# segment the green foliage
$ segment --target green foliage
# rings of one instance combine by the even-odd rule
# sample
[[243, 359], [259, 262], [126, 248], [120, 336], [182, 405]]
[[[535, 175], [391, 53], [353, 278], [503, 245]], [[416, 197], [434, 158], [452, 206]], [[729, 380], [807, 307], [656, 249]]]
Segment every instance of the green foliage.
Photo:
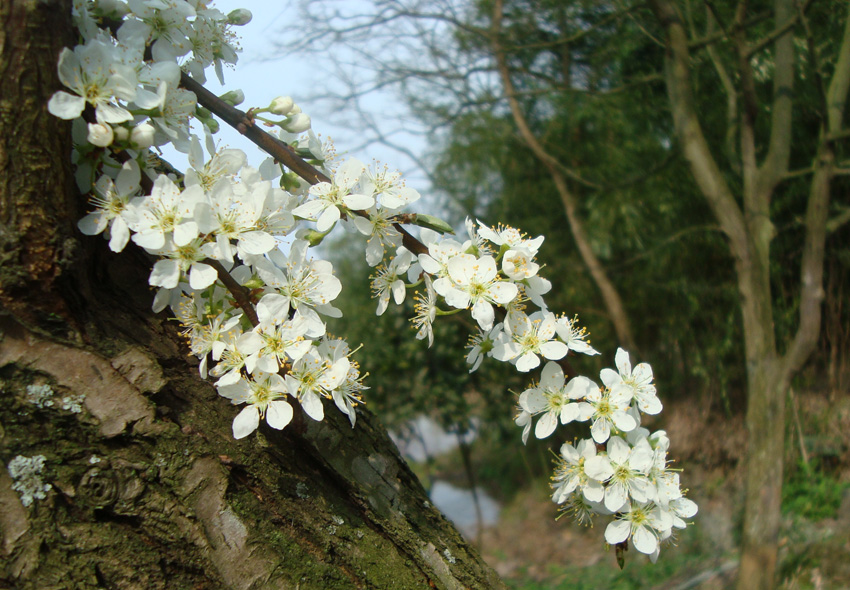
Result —
[[362, 254], [363, 245], [359, 236], [350, 236], [330, 245], [329, 255], [344, 285], [345, 297], [337, 300], [344, 317], [329, 325], [330, 331], [345, 333], [353, 346], [364, 345], [355, 357], [359, 361], [364, 372], [368, 372], [366, 401], [391, 428], [400, 426], [421, 414], [430, 415], [442, 425], [463, 431], [468, 430], [472, 416], [490, 425], [501, 424], [498, 428], [506, 429], [512, 422], [511, 408], [517, 400], [511, 390], [517, 391], [522, 386], [512, 367], [493, 362], [485, 363], [491, 369], [470, 374], [465, 359], [465, 347], [469, 334], [476, 332], [475, 326], [460, 315], [441, 317], [435, 324], [435, 344], [430, 349], [426, 340], [416, 340], [409, 318], [413, 316], [413, 289], [409, 289], [404, 305], [398, 308], [393, 302], [382, 316], [376, 316], [376, 300], [371, 298], [369, 280], [364, 278], [375, 272], [367, 267]]
[[850, 483], [841, 481], [836, 473], [831, 473], [818, 463], [806, 464], [801, 462], [783, 485], [782, 512], [785, 514], [817, 521], [827, 518], [835, 518], [841, 503], [844, 490], [850, 488]]

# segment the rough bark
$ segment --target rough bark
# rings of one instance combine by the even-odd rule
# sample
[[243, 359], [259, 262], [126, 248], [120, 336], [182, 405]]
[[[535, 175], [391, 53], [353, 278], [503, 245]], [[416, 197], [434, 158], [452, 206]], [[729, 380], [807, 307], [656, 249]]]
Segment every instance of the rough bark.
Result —
[[[320, 424], [300, 414], [282, 433], [262, 427], [256, 436], [235, 442], [229, 429], [236, 410], [197, 375], [173, 321], [149, 311], [152, 294], [146, 285], [150, 261], [132, 248], [120, 255], [110, 254], [103, 241], [76, 234], [74, 224], [84, 208], [83, 198], [74, 193], [69, 162], [69, 126], [46, 114], [46, 100], [59, 86], [55, 71], [60, 48], [72, 43], [69, 0], [0, 2], [0, 71], [4, 80], [0, 109], [0, 399], [0, 586], [25, 589], [94, 588], [317, 588], [504, 588], [495, 574], [434, 507], [375, 417], [364, 410], [353, 430], [344, 416], [332, 413]], [[46, 456], [45, 482], [52, 486], [46, 497], [25, 508], [5, 467], [16, 456]], [[27, 401], [27, 385], [46, 384], [54, 391], [54, 406], [40, 408]], [[81, 413], [62, 409], [62, 397], [85, 396]]]

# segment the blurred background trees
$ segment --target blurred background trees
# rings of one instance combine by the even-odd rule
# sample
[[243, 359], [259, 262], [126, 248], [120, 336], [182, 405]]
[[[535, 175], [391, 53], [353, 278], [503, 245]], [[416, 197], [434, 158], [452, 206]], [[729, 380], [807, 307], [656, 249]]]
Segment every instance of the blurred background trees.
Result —
[[[780, 523], [779, 500], [785, 457], [799, 452], [808, 462], [807, 439], [797, 424], [796, 445], [790, 446], [785, 409], [791, 384], [799, 397], [821, 392], [837, 409], [847, 397], [850, 320], [848, 309], [848, 131], [842, 124], [850, 75], [850, 38], [846, 3], [836, 1], [720, 3], [692, 0], [669, 2], [506, 0], [425, 2], [394, 0], [357, 5], [350, 13], [331, 3], [302, 4], [302, 31], [285, 45], [289, 51], [331, 51], [352, 59], [338, 58], [351, 91], [331, 97], [331, 108], [350, 113], [371, 88], [394, 88], [409, 106], [409, 117], [427, 130], [429, 152], [420, 158], [436, 194], [459, 222], [466, 214], [490, 224], [501, 221], [546, 238], [540, 257], [547, 265], [542, 273], [553, 282], [552, 309], [578, 315], [593, 332], [593, 344], [609, 359], [618, 344], [639, 349], [641, 358], [652, 363], [665, 402], [680, 401], [709, 409], [712, 417], [745, 415], [750, 440], [740, 588], [773, 587]], [[346, 311], [350, 329], [366, 343], [364, 365], [403, 364], [408, 396], [390, 398], [377, 369], [372, 378], [374, 404], [389, 407], [401, 422], [422, 411], [465, 430], [473, 415], [505, 439], [519, 438], [505, 408], [525, 386], [489, 363], [468, 377], [455, 348], [471, 330], [463, 325], [439, 325], [434, 349], [384, 338], [406, 319], [391, 314], [376, 320], [364, 286], [361, 307]], [[363, 135], [399, 148], [385, 131], [401, 124], [367, 112]], [[599, 359], [583, 360], [579, 370], [590, 376], [599, 370]]]

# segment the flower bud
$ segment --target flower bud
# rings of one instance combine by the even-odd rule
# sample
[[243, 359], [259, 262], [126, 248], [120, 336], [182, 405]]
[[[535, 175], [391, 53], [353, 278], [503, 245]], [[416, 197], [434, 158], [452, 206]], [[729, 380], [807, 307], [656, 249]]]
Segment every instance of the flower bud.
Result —
[[122, 126], [118, 126], [113, 129], [114, 135], [114, 140], [118, 142], [125, 142], [129, 138], [130, 132], [126, 127]]
[[421, 214], [413, 214], [410, 216], [410, 220], [413, 224], [436, 231], [442, 234], [454, 234], [454, 231], [451, 225], [436, 216]]
[[289, 118], [281, 124], [283, 128], [291, 133], [300, 133], [308, 130], [311, 126], [311, 120], [309, 116], [303, 113], [299, 113]]
[[242, 8], [231, 11], [227, 16], [227, 23], [237, 26], [243, 26], [249, 23], [252, 19], [252, 14], [249, 10]]
[[110, 145], [113, 141], [114, 137], [114, 133], [111, 127], [107, 124], [98, 123], [94, 124], [89, 123], [88, 126], [88, 130], [87, 141], [91, 144], [100, 147], [105, 147]]
[[245, 99], [244, 92], [240, 89], [235, 89], [222, 94], [219, 98], [226, 103], [232, 106], [236, 106], [242, 103]]
[[310, 229], [303, 234], [298, 237], [307, 241], [310, 247], [314, 247], [319, 245], [330, 232], [330, 230], [323, 232], [318, 232], [320, 231]]
[[99, 13], [110, 18], [119, 20], [129, 13], [129, 8], [125, 3], [118, 0], [99, 0], [97, 3], [97, 9]]
[[276, 115], [286, 116], [289, 115], [294, 105], [292, 98], [288, 96], [279, 96], [272, 101], [268, 108], [270, 112]]
[[144, 123], [134, 127], [130, 135], [130, 143], [136, 147], [142, 149], [150, 147], [154, 142], [155, 129], [150, 123]]
[[208, 119], [204, 123], [213, 135], [214, 134], [218, 133], [220, 129], [220, 125], [218, 121], [212, 118]]
[[288, 113], [289, 116], [293, 115], [300, 114], [302, 111], [301, 107], [296, 104], [294, 104]]

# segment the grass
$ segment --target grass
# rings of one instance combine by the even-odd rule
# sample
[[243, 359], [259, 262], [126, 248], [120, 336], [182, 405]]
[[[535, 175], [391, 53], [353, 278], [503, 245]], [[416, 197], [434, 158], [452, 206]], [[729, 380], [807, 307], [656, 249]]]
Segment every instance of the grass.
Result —
[[842, 482], [835, 476], [815, 463], [809, 464], [800, 463], [783, 486], [782, 513], [788, 515], [792, 515], [815, 521], [836, 517], [842, 498], [845, 489], [850, 488], [850, 483]]
[[[625, 567], [621, 570], [616, 567], [614, 555], [593, 566], [585, 567], [550, 565], [547, 579], [535, 580], [525, 576], [521, 569], [513, 579], [507, 580], [508, 586], [517, 590], [597, 590], [602, 588], [610, 590], [641, 590], [657, 586], [675, 579], [687, 580], [699, 572], [716, 566], [716, 562], [694, 552], [667, 547], [656, 564], [650, 563], [646, 557], [637, 553], [631, 548], [627, 554]], [[691, 541], [683, 539], [682, 546], [687, 546]], [[685, 536], [690, 537], [695, 536], [688, 531]]]

